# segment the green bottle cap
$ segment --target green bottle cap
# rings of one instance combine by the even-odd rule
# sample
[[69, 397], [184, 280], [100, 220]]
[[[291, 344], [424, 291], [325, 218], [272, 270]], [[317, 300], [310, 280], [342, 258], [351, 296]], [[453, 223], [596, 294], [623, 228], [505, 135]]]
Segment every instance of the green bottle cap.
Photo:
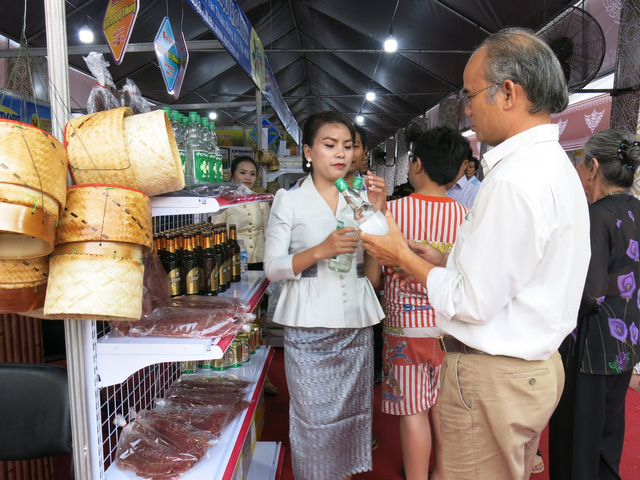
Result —
[[161, 107], [161, 110], [165, 111], [169, 117], [171, 109], [172, 108], [164, 106], [166, 107]]
[[334, 184], [338, 189], [340, 192], [344, 192], [348, 187], [348, 185], [344, 179], [345, 178], [338, 178], [334, 183]]
[[180, 113], [177, 111], [172, 111], [170, 116], [170, 120], [172, 121], [176, 121], [176, 123], [179, 119]]
[[363, 181], [363, 177], [357, 176], [353, 178], [353, 186], [352, 188], [357, 191], [359, 191], [362, 189]]
[[189, 121], [192, 122], [196, 122], [197, 120], [197, 112], [189, 112]]
[[201, 120], [201, 124], [203, 127], [208, 129], [209, 121], [210, 120], [206, 117], [202, 117]]

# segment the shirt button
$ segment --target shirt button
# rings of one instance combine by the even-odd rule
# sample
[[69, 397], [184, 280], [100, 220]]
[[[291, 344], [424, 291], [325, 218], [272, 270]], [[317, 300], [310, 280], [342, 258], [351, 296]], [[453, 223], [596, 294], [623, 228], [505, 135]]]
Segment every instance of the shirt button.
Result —
[[247, 207], [247, 205], [242, 205], [244, 206], [242, 207], [246, 209]]
[[252, 239], [252, 236], [249, 236], [249, 239]]
[[251, 213], [247, 213], [248, 216], [251, 216]]
[[248, 233], [251, 233], [253, 231], [250, 229], [249, 228]]
[[536, 381], [535, 378], [531, 378], [530, 380], [529, 378], [529, 383], [531, 386], [535, 385]]
[[343, 298], [343, 303], [346, 303], [347, 302], [347, 298]]
[[[340, 277], [342, 279], [346, 278], [345, 277], [345, 276], [341, 274]], [[344, 286], [344, 282], [342, 285]]]
[[253, 245], [250, 245], [249, 248], [253, 249]]
[[252, 222], [249, 222], [249, 225], [252, 225]]

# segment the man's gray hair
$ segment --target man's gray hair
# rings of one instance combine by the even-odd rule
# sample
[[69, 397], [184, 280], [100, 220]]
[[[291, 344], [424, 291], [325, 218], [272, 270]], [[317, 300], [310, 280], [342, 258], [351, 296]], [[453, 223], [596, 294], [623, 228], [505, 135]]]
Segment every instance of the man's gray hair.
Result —
[[529, 109], [531, 113], [538, 113], [542, 111], [550, 113], [559, 113], [567, 107], [569, 94], [565, 77], [561, 65], [550, 47], [530, 31], [522, 28], [508, 28], [491, 35], [481, 44], [480, 48], [485, 48], [487, 53], [487, 59], [485, 67], [485, 75], [488, 82], [497, 85], [489, 90], [489, 101], [493, 101], [494, 96], [505, 80], [511, 80], [522, 87], [531, 103]]

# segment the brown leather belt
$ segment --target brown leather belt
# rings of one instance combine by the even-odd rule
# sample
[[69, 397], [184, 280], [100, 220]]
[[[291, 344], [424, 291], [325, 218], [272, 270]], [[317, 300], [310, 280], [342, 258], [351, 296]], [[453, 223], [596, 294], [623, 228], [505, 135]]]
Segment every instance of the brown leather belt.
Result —
[[457, 353], [472, 354], [489, 355], [488, 353], [468, 346], [460, 341], [454, 337], [450, 335], [439, 335], [438, 340], [441, 350], [447, 353]]

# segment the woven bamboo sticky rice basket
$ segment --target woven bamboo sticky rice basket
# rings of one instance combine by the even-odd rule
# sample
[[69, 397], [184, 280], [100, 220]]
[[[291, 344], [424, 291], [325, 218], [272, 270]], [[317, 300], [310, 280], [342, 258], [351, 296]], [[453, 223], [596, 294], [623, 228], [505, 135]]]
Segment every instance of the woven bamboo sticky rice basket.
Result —
[[0, 120], [0, 258], [32, 258], [46, 255], [52, 251], [55, 232], [55, 225], [66, 198], [66, 185], [68, 157], [63, 147], [54, 137], [35, 127], [19, 122], [7, 120]]
[[48, 318], [115, 321], [132, 321], [140, 319], [142, 311], [142, 289], [144, 268], [142, 264], [142, 246], [112, 242], [81, 242], [74, 244], [67, 244], [57, 247], [50, 260], [49, 278], [43, 313]]
[[132, 116], [132, 111], [125, 107], [74, 118], [65, 127], [65, 140], [74, 181], [78, 184], [106, 183], [131, 187], [150, 195], [154, 195], [183, 189], [185, 185], [181, 163], [172, 129], [165, 112], [160, 110]]
[[44, 305], [44, 301], [49, 268], [49, 260], [48, 256], [38, 258], [28, 259], [0, 259], [0, 313], [9, 313], [24, 312], [40, 308]]
[[174, 191], [181, 190], [186, 186], [181, 162], [174, 135], [168, 118], [165, 112], [160, 110], [131, 116], [124, 119], [124, 138], [130, 162], [134, 171], [135, 183], [133, 187], [151, 196]]
[[153, 248], [153, 241], [151, 211], [151, 203], [149, 197], [143, 193], [132, 189], [118, 186], [102, 185], [79, 185], [68, 188], [67, 202], [56, 230], [56, 245], [64, 244], [72, 242], [93, 241], [121, 242], [143, 246], [145, 254]]
[[65, 145], [69, 158], [69, 164], [71, 168], [71, 175], [75, 184], [114, 184], [133, 187], [135, 182], [128, 158], [124, 141], [124, 118], [133, 114], [132, 110], [127, 107], [122, 107], [74, 118], [68, 122], [65, 128]]

